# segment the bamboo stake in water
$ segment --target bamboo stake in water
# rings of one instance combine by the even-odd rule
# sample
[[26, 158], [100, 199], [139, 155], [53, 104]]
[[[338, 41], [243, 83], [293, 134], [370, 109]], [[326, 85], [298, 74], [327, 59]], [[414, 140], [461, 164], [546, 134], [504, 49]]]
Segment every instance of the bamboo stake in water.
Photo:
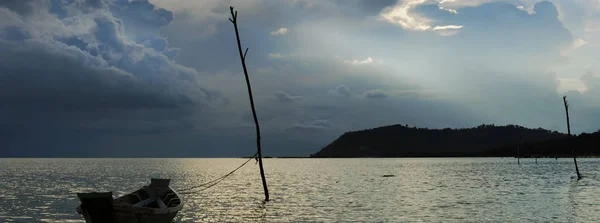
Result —
[[[565, 108], [566, 114], [567, 125], [568, 131], [568, 135], [571, 136], [570, 125], [568, 109], [569, 105], [567, 101], [567, 95], [563, 96], [563, 100]], [[576, 170], [577, 178], [577, 180], [580, 180], [582, 178], [579, 171], [576, 158], [576, 152], [574, 148], [572, 150], [573, 154], [574, 162]]]
[[248, 47], [243, 54], [242, 52], [242, 48], [238, 29], [237, 22], [237, 11], [233, 12], [235, 11], [232, 5], [230, 8], [232, 18], [228, 19], [233, 23], [235, 30], [237, 41], [238, 49], [243, 69], [245, 75], [249, 98], [253, 115], [257, 137], [257, 155], [261, 177], [263, 185], [265, 196], [265, 201], [269, 201], [269, 196], [267, 184], [264, 172], [262, 160], [261, 146], [260, 139], [261, 141], [259, 123], [258, 121], [254, 104], [252, 92], [246, 65], [245, 63], [246, 55], [248, 51]]

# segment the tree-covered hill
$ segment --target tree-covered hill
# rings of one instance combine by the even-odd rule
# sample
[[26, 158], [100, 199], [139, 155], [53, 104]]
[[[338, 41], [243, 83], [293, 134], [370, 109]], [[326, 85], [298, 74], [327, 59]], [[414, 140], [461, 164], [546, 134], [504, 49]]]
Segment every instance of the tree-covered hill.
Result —
[[567, 134], [546, 130], [541, 128], [533, 129], [515, 125], [500, 126], [490, 125], [481, 125], [473, 128], [453, 129], [434, 129], [411, 127], [403, 125], [393, 125], [345, 133], [327, 146], [310, 157], [420, 157], [469, 156], [482, 156], [501, 155], [516, 156], [516, 147], [518, 143], [530, 145], [541, 142], [568, 138]]

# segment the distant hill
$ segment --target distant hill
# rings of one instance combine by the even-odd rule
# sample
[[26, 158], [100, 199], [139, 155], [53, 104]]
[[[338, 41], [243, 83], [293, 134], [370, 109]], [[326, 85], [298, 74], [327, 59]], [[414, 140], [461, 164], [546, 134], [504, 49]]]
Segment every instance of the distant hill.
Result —
[[[400, 125], [393, 125], [345, 133], [327, 146], [311, 156], [317, 158], [333, 157], [340, 158], [345, 157], [349, 158], [354, 157], [445, 157], [468, 156], [492, 156], [497, 155], [516, 156], [516, 147], [521, 137], [521, 144], [533, 145], [540, 142], [565, 139], [569, 138], [567, 134], [546, 130], [541, 128], [531, 129], [515, 125], [500, 126], [490, 125], [481, 125], [473, 128], [453, 129], [434, 129], [411, 127]], [[547, 147], [536, 147], [540, 149]]]
[[[583, 133], [575, 137], [561, 138], [538, 142], [529, 142], [520, 144], [519, 147], [521, 157], [571, 157], [573, 154], [573, 149], [576, 149], [578, 157], [589, 156], [597, 157], [600, 156], [600, 131], [593, 133]], [[517, 149], [516, 145], [509, 145], [496, 148], [486, 152], [486, 156], [516, 156]]]

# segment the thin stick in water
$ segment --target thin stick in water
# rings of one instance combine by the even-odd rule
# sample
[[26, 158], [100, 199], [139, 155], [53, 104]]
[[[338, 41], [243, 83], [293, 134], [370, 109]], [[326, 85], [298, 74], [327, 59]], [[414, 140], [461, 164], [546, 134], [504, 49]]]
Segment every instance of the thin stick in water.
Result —
[[[565, 106], [567, 125], [569, 138], [571, 135], [570, 127], [569, 114], [568, 109], [569, 105], [567, 101], [567, 95], [563, 96], [564, 108]], [[579, 180], [583, 177], [580, 174], [577, 163], [576, 157], [576, 153], [575, 148], [572, 148], [574, 162], [576, 170], [577, 178], [577, 180]]]
[[265, 196], [265, 201], [269, 201], [269, 196], [267, 184], [264, 172], [262, 160], [261, 146], [260, 139], [261, 141], [260, 133], [260, 129], [258, 119], [256, 113], [251, 87], [248, 74], [247, 69], [245, 62], [247, 51], [248, 53], [248, 47], [243, 54], [237, 23], [237, 11], [234, 12], [234, 7], [230, 5], [230, 9], [232, 18], [228, 19], [233, 23], [235, 30], [237, 41], [238, 49], [243, 69], [245, 75], [248, 92], [256, 130], [257, 138], [257, 155], [261, 177], [263, 185]]

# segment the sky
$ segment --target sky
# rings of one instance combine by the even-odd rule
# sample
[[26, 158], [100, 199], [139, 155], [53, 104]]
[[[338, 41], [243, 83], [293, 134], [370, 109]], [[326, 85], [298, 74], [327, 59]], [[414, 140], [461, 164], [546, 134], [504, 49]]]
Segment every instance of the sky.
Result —
[[1, 157], [231, 157], [252, 155], [256, 149], [254, 124], [228, 6], [238, 9], [238, 23], [243, 46], [249, 48], [246, 60], [262, 134], [263, 156], [306, 156], [319, 150], [345, 132], [394, 124], [434, 128], [463, 128], [484, 124], [515, 124], [533, 128], [543, 128], [566, 132], [562, 95], [568, 95], [572, 133], [596, 132], [600, 127], [600, 4], [597, 0], [512, 1], [494, 0], [214, 0], [5, 0], [0, 2], [0, 121]]

